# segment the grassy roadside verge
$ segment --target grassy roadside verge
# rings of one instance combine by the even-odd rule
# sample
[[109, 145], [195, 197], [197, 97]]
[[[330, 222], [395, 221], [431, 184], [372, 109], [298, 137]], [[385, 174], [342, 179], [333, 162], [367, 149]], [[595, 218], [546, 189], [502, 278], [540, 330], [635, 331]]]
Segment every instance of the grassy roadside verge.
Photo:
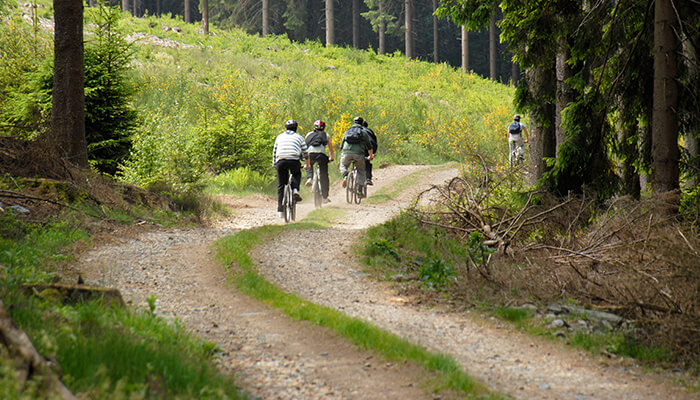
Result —
[[381, 204], [386, 202], [391, 199], [395, 198], [403, 191], [412, 186], [429, 174], [446, 170], [450, 168], [457, 168], [457, 163], [452, 162], [440, 165], [439, 165], [409, 174], [397, 180], [390, 185], [384, 187], [369, 196], [365, 201], [367, 204]]
[[266, 280], [256, 269], [250, 253], [254, 247], [288, 230], [297, 230], [327, 228], [330, 224], [317, 219], [313, 212], [308, 221], [287, 225], [265, 226], [244, 231], [218, 240], [214, 245], [215, 254], [220, 262], [228, 268], [230, 280], [243, 292], [284, 312], [292, 318], [309, 321], [319, 326], [331, 329], [362, 348], [372, 350], [392, 361], [411, 361], [436, 374], [435, 391], [453, 390], [463, 394], [468, 398], [499, 398], [466, 374], [452, 357], [442, 354], [434, 353], [364, 321], [350, 317], [334, 309], [309, 302], [294, 294], [284, 292]]
[[[49, 290], [42, 292], [39, 297], [26, 294], [21, 285], [28, 283], [46, 283], [60, 277], [56, 272], [62, 263], [72, 260], [72, 246], [82, 241], [90, 241], [90, 233], [85, 221], [70, 214], [44, 223], [25, 222], [9, 213], [0, 213], [0, 297], [13, 321], [25, 331], [40, 354], [54, 361], [60, 366], [62, 380], [67, 387], [81, 398], [140, 399], [164, 398], [177, 399], [244, 399], [232, 378], [219, 372], [213, 362], [214, 344], [204, 341], [187, 332], [180, 324], [169, 322], [159, 317], [152, 310], [136, 310], [111, 307], [99, 301], [74, 304], [61, 303], [57, 292]], [[46, 398], [47, 394], [42, 392], [41, 376], [26, 382], [16, 378], [12, 359], [4, 346], [0, 344], [0, 399]]]

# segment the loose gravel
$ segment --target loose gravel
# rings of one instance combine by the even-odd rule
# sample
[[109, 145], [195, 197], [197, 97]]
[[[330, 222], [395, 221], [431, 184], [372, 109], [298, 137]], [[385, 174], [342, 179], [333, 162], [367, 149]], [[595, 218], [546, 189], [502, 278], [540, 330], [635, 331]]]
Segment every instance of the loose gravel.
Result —
[[[88, 283], [119, 288], [132, 306], [147, 308], [147, 298], [155, 294], [158, 315], [182, 321], [186, 327], [199, 336], [218, 345], [222, 352], [217, 361], [222, 370], [236, 375], [236, 379], [254, 399], [409, 399], [434, 398], [422, 384], [429, 376], [420, 368], [410, 364], [391, 363], [348, 343], [332, 332], [307, 323], [291, 320], [278, 311], [238, 293], [226, 280], [224, 270], [211, 260], [210, 245], [216, 239], [250, 227], [282, 222], [276, 216], [274, 199], [255, 196], [244, 199], [222, 199], [236, 211], [232, 217], [209, 228], [150, 231], [134, 239], [123, 239], [85, 253], [74, 267]], [[363, 229], [386, 220], [407, 204], [421, 188], [433, 183], [438, 184], [456, 174], [455, 170], [422, 166], [398, 166], [375, 170], [375, 187], [369, 188], [370, 196], [403, 176], [417, 172], [415, 186], [384, 203], [352, 206], [345, 203], [339, 184], [333, 188], [331, 207], [343, 209], [346, 217], [335, 228], [288, 232], [270, 243], [259, 246], [252, 255], [261, 273], [284, 290], [296, 293], [310, 301], [331, 307], [365, 320], [430, 349], [453, 355], [470, 374], [495, 390], [517, 399], [699, 399], [700, 395], [685, 392], [667, 383], [672, 376], [646, 373], [628, 362], [598, 358], [518, 333], [497, 321], [468, 313], [455, 313], [446, 309], [421, 307], [400, 296], [386, 283], [371, 280], [362, 271], [362, 267], [352, 255], [352, 239], [359, 237]], [[308, 200], [300, 204], [298, 214], [302, 219], [313, 207]]]

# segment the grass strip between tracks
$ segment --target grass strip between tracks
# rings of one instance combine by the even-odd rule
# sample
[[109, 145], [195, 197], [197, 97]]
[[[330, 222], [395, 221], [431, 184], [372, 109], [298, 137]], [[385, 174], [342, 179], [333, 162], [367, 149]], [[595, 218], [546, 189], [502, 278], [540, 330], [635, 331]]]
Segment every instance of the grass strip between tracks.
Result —
[[270, 225], [239, 232], [234, 235], [225, 237], [214, 243], [215, 253], [219, 261], [228, 268], [229, 278], [241, 291], [259, 300], [278, 308], [293, 318], [309, 321], [319, 326], [332, 329], [362, 348], [372, 350], [393, 361], [412, 361], [437, 374], [434, 391], [453, 390], [463, 394], [468, 398], [481, 398], [494, 399], [502, 397], [491, 393], [481, 384], [475, 381], [463, 371], [456, 360], [450, 356], [432, 352], [362, 320], [350, 317], [343, 313], [334, 309], [309, 302], [292, 293], [286, 293], [268, 281], [258, 272], [250, 255], [252, 249], [289, 229], [321, 229], [329, 227], [328, 220], [318, 220], [313, 212], [306, 221], [287, 225]]

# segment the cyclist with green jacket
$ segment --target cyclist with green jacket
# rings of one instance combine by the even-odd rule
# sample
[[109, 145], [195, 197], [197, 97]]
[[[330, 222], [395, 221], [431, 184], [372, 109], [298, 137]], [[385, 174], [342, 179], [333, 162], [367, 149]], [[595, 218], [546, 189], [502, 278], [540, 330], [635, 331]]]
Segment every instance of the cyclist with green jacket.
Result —
[[[340, 171], [343, 177], [342, 185], [345, 187], [347, 183], [348, 167], [354, 161], [358, 170], [358, 183], [364, 188], [366, 181], [366, 167], [365, 160], [372, 160], [374, 157], [374, 152], [370, 135], [363, 126], [364, 121], [362, 117], [355, 117], [352, 125], [345, 133], [340, 146], [341, 155], [340, 162]], [[365, 193], [360, 193], [359, 196], [364, 197]], [[369, 156], [365, 157], [366, 151]]]

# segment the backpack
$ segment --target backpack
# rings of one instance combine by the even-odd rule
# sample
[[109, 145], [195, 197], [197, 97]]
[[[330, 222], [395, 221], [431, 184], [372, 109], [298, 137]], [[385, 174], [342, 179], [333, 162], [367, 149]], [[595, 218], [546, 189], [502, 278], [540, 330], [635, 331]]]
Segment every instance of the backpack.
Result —
[[520, 135], [522, 130], [520, 123], [516, 121], [510, 124], [508, 129], [510, 135]]
[[363, 129], [359, 126], [352, 126], [345, 132], [344, 139], [347, 143], [354, 144], [358, 144], [363, 142]]
[[319, 146], [323, 145], [323, 146], [327, 145], [328, 141], [326, 133], [323, 131], [313, 131], [307, 136], [306, 140], [307, 146]]

